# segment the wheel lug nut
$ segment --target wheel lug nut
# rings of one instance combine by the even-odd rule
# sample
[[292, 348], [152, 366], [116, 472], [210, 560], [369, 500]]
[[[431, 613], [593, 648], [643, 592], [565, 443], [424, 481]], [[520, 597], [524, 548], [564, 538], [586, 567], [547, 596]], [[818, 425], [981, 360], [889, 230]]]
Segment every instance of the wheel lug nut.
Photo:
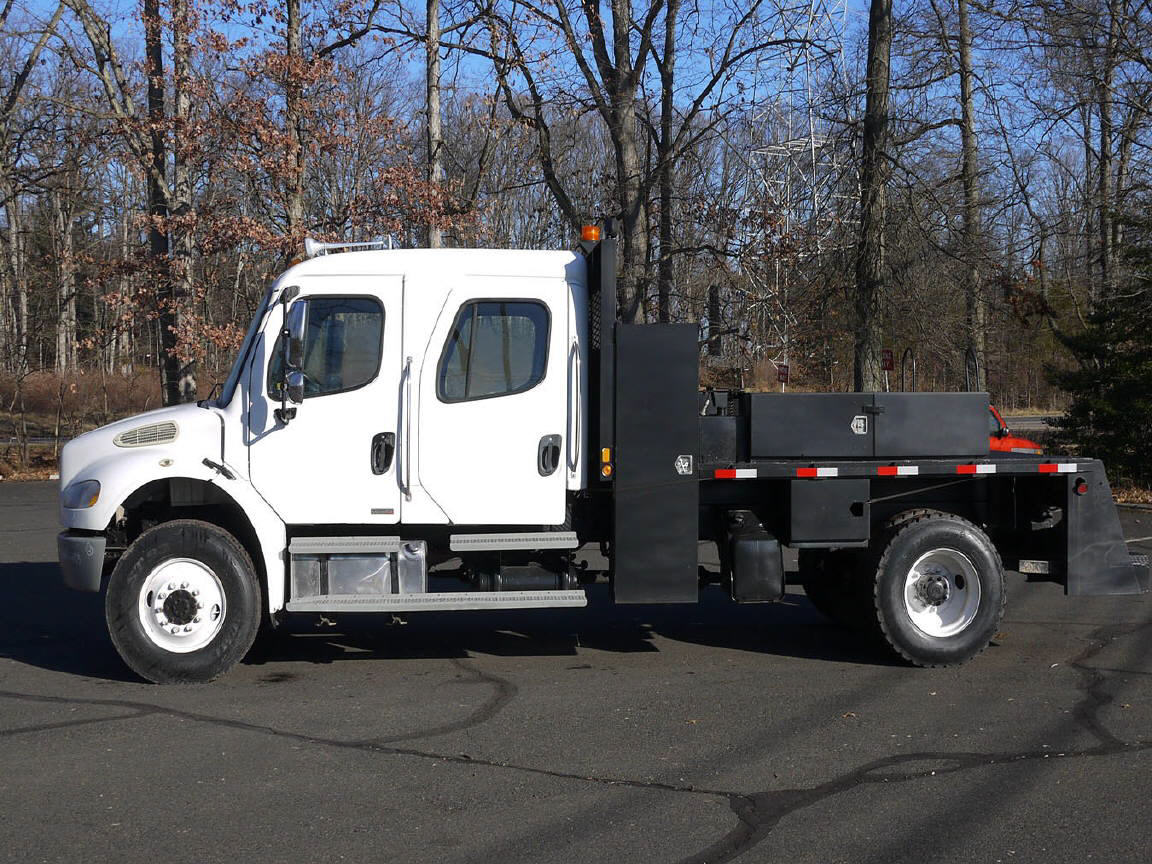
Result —
[[197, 624], [201, 622], [201, 618], [198, 616], [193, 619], [193, 623]]
[[192, 628], [191, 625], [187, 625], [183, 628], [185, 632], [191, 632]]
[[163, 600], [167, 597], [166, 593], [162, 591], [158, 594], [158, 598], [159, 600]]
[[169, 583], [168, 586], [168, 590], [170, 591], [175, 590], [175, 583]]
[[172, 634], [178, 634], [180, 628], [177, 626], [173, 626], [171, 629]]
[[199, 596], [199, 592], [200, 593], [198, 589], [195, 589], [191, 592], [193, 597], [195, 597]]

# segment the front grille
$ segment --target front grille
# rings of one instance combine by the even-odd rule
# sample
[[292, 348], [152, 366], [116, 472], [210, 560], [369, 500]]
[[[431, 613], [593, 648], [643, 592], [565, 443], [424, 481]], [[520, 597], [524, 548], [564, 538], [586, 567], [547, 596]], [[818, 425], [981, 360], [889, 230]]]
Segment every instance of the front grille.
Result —
[[119, 434], [114, 438], [114, 445], [121, 447], [132, 447], [145, 446], [166, 443], [176, 439], [178, 432], [178, 426], [173, 422], [167, 421], [138, 427]]

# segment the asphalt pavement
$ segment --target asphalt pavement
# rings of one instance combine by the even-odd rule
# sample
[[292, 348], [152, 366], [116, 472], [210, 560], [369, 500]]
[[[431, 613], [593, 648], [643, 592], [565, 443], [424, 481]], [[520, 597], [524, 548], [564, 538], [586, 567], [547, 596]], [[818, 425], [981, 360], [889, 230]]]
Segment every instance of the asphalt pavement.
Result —
[[[101, 599], [62, 589], [55, 560], [55, 485], [1, 483], [0, 491], [0, 860], [26, 862], [625, 862], [1084, 862], [1145, 862], [1150, 856], [1152, 825], [1145, 817], [1152, 786], [1152, 601], [1147, 598], [1065, 598], [1058, 587], [1012, 579], [1003, 629], [986, 653], [958, 669], [922, 670], [902, 666], [824, 621], [799, 593], [770, 606], [732, 606], [715, 590], [696, 607], [612, 608], [598, 585], [588, 610], [445, 613], [392, 626], [303, 625], [258, 645], [247, 660], [214, 684], [163, 688], [137, 682], [120, 662], [103, 630]], [[1123, 515], [1129, 537], [1152, 536], [1152, 512]]]

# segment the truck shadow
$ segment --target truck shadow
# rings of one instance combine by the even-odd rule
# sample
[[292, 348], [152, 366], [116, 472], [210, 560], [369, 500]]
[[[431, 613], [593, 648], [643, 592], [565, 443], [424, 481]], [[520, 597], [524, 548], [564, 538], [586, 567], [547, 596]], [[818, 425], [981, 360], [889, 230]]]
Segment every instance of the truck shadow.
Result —
[[62, 584], [58, 565], [54, 562], [0, 563], [0, 595], [6, 599], [0, 606], [0, 658], [62, 673], [116, 681], [139, 680], [124, 666], [107, 635], [104, 624], [103, 595], [68, 590]]
[[[447, 659], [483, 655], [507, 657], [576, 657], [582, 649], [619, 653], [658, 652], [657, 638], [728, 650], [872, 665], [890, 665], [893, 661], [884, 653], [826, 622], [801, 595], [790, 595], [783, 604], [734, 606], [716, 588], [703, 591], [700, 604], [683, 606], [612, 606], [606, 584], [590, 587], [588, 609], [522, 610], [411, 615], [403, 625], [382, 623], [381, 618], [346, 616], [329, 623], [318, 616], [296, 616], [277, 631], [258, 640], [244, 663], [267, 666], [289, 662], [324, 664], [387, 659]], [[56, 562], [0, 563], [0, 591], [7, 600], [0, 607], [0, 658], [65, 674], [116, 681], [138, 681], [121, 662], [104, 629], [103, 596], [72, 591], [62, 586]]]
[[700, 604], [679, 606], [612, 606], [606, 584], [590, 587], [588, 609], [518, 610], [410, 615], [401, 623], [383, 624], [377, 619], [348, 616], [333, 620], [316, 616], [301, 616], [258, 642], [244, 662], [251, 665], [284, 662], [328, 663], [378, 659], [448, 659], [482, 655], [505, 657], [575, 657], [584, 649], [617, 653], [660, 652], [657, 638], [715, 648], [781, 656], [883, 666], [898, 665], [888, 652], [832, 625], [800, 595], [790, 595], [783, 603], [740, 606], [729, 602], [718, 589], [702, 592]]

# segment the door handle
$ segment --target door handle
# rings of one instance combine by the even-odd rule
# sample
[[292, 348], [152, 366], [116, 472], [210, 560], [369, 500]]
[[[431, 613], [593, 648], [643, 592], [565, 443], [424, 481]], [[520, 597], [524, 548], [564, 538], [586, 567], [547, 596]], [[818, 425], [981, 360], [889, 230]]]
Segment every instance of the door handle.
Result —
[[411, 501], [411, 453], [412, 373], [411, 369], [413, 358], [409, 355], [406, 359], [402, 377], [403, 384], [402, 397], [403, 425], [403, 441], [404, 451], [402, 461], [402, 476], [399, 484], [403, 493], [405, 500]]
[[562, 437], [556, 434], [543, 436], [540, 440], [538, 450], [538, 471], [541, 476], [548, 476], [554, 473], [558, 467], [560, 461]]
[[578, 466], [580, 453], [580, 391], [581, 375], [578, 344], [574, 340], [569, 353], [569, 400], [568, 448], [567, 467], [570, 472], [574, 472]]
[[394, 432], [376, 434], [372, 439], [371, 454], [371, 461], [372, 473], [376, 475], [382, 475], [390, 469], [394, 458], [396, 438]]

